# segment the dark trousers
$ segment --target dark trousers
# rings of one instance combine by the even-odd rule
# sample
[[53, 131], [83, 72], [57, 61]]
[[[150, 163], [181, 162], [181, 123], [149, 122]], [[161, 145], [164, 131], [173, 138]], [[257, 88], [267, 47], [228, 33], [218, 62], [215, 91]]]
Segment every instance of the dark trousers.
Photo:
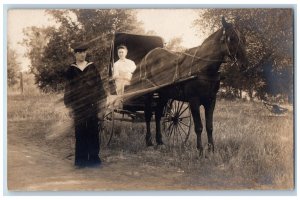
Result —
[[97, 116], [89, 116], [85, 118], [84, 119], [80, 118], [75, 119], [75, 137], [76, 141], [75, 148], [75, 165], [78, 166], [90, 166], [97, 165], [101, 164], [101, 161], [99, 157], [100, 146], [99, 143], [99, 137], [98, 120]]

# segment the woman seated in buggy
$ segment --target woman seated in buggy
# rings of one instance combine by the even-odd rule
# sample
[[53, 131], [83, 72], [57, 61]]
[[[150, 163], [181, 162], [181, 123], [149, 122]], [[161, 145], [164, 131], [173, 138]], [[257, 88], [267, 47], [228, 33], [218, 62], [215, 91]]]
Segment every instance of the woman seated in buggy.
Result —
[[121, 45], [117, 47], [117, 51], [119, 59], [119, 60], [114, 63], [114, 67], [113, 78], [115, 80], [116, 90], [117, 95], [123, 95], [124, 93], [124, 89], [126, 85], [130, 85], [130, 81], [132, 77], [132, 73], [135, 71], [136, 67], [135, 63], [131, 60], [126, 58], [128, 51], [127, 47], [125, 45]]
[[152, 50], [158, 47], [162, 48], [164, 43], [162, 38], [157, 36], [142, 35], [120, 32], [116, 32], [114, 36], [111, 46], [110, 58], [110, 62], [108, 66], [109, 86], [109, 94], [107, 98], [107, 108], [124, 108], [124, 103], [126, 108], [133, 103], [132, 97], [137, 97], [146, 92], [142, 90], [147, 88], [144, 88], [140, 81], [141, 77], [132, 77], [132, 75], [145, 56], [147, 54]]
[[135, 62], [127, 58], [126, 58], [128, 51], [127, 47], [123, 44], [117, 47], [117, 54], [119, 58], [120, 59], [115, 62], [114, 61], [113, 67], [114, 71], [113, 72], [111, 81], [115, 82], [114, 83], [116, 95], [109, 95], [107, 99], [107, 103], [108, 107], [112, 106], [113, 107], [118, 108], [122, 107], [122, 96], [120, 95], [124, 95], [124, 92], [125, 86], [130, 85], [130, 80], [131, 82], [132, 75], [136, 68]]

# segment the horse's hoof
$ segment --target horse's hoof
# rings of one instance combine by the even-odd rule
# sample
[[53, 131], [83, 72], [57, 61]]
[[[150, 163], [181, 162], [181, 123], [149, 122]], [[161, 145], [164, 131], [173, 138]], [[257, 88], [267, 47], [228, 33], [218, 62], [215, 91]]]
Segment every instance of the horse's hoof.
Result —
[[207, 151], [205, 153], [205, 157], [206, 159], [210, 159], [214, 153], [214, 145], [212, 144], [208, 144], [207, 149]]
[[204, 155], [205, 159], [210, 159], [212, 157], [212, 153], [210, 152], [205, 153], [205, 157]]
[[203, 153], [203, 148], [198, 148], [199, 154], [199, 158], [203, 158], [204, 152]]
[[163, 143], [158, 145], [157, 144], [157, 149], [160, 150], [165, 150], [166, 148], [166, 147]]
[[209, 153], [214, 153], [214, 145], [212, 144], [208, 144], [208, 150], [207, 148], [208, 152]]
[[155, 146], [147, 146], [146, 151], [151, 152], [153, 152], [155, 150]]
[[146, 143], [147, 147], [149, 147], [154, 146], [152, 142], [151, 141]]
[[157, 145], [163, 145], [165, 144], [161, 141], [157, 142]]
[[204, 155], [202, 150], [200, 153], [199, 151], [199, 157], [201, 160], [204, 156], [202, 155]]

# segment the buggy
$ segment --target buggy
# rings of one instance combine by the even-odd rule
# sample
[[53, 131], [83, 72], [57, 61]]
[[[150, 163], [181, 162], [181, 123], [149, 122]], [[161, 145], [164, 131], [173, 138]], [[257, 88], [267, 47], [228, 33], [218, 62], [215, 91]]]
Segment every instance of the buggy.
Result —
[[[132, 123], [145, 122], [144, 111], [145, 111], [144, 96], [151, 94], [153, 99], [151, 106], [155, 108], [158, 95], [155, 91], [159, 88], [166, 86], [167, 85], [160, 85], [148, 88], [141, 88], [137, 91], [131, 92], [134, 86], [130, 85], [125, 87], [124, 94], [120, 96], [122, 104], [117, 106], [111, 104], [107, 106], [105, 115], [102, 120], [101, 146], [106, 146], [110, 144], [113, 138], [115, 131], [115, 124], [117, 121], [122, 122], [130, 122]], [[158, 36], [140, 35], [120, 32], [114, 34], [114, 37], [112, 41], [110, 53], [110, 61], [108, 67], [109, 91], [110, 95], [116, 95], [116, 90], [114, 82], [112, 79], [114, 62], [118, 60], [117, 49], [118, 45], [123, 45], [127, 46], [128, 50], [127, 58], [134, 61], [138, 69], [145, 56], [152, 50], [156, 48], [164, 48], [164, 42], [162, 38]], [[168, 139], [167, 143], [174, 145], [177, 144], [183, 144], [187, 142], [190, 134], [192, 124], [191, 113], [188, 104], [182, 101], [174, 100], [170, 99], [164, 109], [162, 121], [163, 135]], [[180, 123], [184, 124], [184, 128], [176, 126]], [[140, 82], [146, 81], [141, 78]]]

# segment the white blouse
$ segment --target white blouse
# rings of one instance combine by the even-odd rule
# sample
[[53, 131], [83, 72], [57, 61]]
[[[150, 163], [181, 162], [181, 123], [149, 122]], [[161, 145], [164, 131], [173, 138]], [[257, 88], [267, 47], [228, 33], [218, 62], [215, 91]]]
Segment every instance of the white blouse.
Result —
[[125, 58], [124, 60], [120, 60], [120, 59], [116, 62], [114, 64], [114, 69], [113, 78], [116, 79], [123, 79], [129, 81], [131, 80], [132, 76], [132, 74], [136, 68], [136, 66], [134, 62], [132, 60]]

